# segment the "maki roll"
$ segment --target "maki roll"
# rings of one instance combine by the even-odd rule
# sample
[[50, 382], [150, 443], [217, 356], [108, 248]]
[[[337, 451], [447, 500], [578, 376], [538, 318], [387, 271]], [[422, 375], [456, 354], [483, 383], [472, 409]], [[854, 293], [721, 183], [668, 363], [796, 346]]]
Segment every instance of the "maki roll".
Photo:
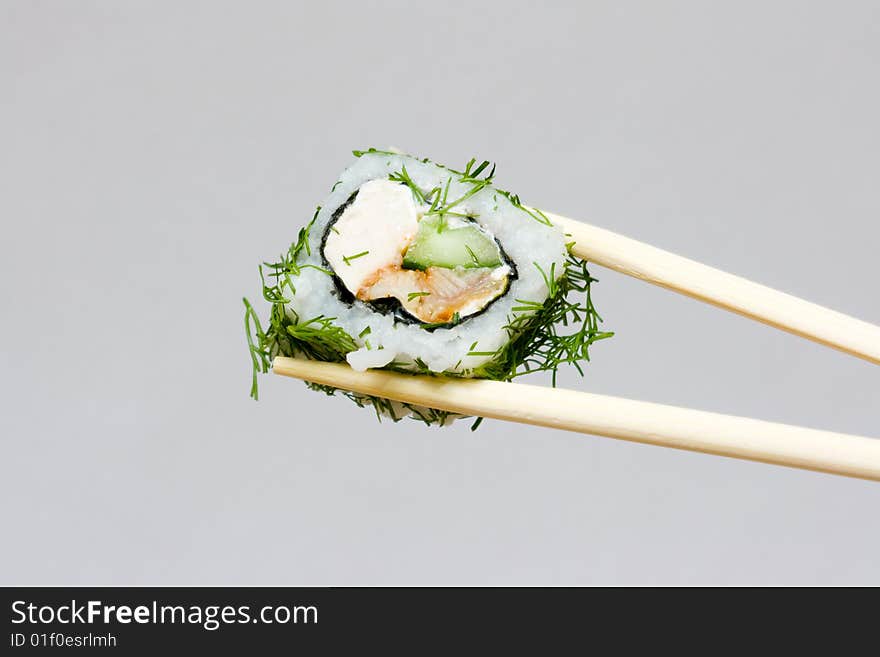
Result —
[[[590, 298], [591, 279], [584, 263], [569, 255], [565, 237], [541, 212], [522, 205], [516, 196], [493, 186], [495, 167], [472, 160], [460, 171], [394, 151], [355, 151], [356, 161], [344, 171], [312, 219], [277, 262], [260, 266], [264, 299], [272, 305], [266, 329], [246, 298], [245, 324], [254, 371], [251, 396], [257, 397], [257, 373], [267, 371], [275, 355], [297, 356], [328, 361], [345, 361], [354, 369], [382, 368], [413, 373], [506, 380], [537, 369], [554, 372], [565, 361], [580, 370], [590, 344], [612, 334], [598, 330], [599, 317]], [[349, 398], [395, 420], [409, 414], [430, 424], [447, 422], [453, 414], [347, 392]], [[334, 389], [309, 383], [310, 387], [333, 395]]]

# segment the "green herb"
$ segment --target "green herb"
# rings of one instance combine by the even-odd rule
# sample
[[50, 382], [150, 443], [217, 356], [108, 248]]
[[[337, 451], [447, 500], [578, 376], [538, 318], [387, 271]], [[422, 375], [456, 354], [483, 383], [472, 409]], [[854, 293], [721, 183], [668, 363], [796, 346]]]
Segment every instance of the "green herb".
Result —
[[409, 293], [407, 297], [407, 301], [411, 301], [417, 298], [426, 296], [430, 296], [432, 294], [429, 292], [411, 292], [413, 293]]
[[440, 328], [451, 328], [461, 322], [461, 317], [459, 313], [455, 312], [450, 320], [445, 322], [427, 323], [423, 323], [419, 325], [420, 328], [428, 331]]
[[[472, 158], [466, 165], [465, 170], [461, 172], [451, 169], [447, 169], [458, 176], [460, 184], [470, 185], [469, 189], [459, 197], [450, 201], [448, 197], [453, 177], [448, 177], [442, 192], [439, 186], [427, 191], [422, 189], [414, 182], [404, 166], [400, 170], [389, 175], [390, 180], [402, 183], [408, 186], [419, 203], [424, 204], [430, 199], [430, 206], [425, 215], [442, 215], [450, 214], [463, 217], [469, 217], [467, 213], [453, 212], [453, 208], [459, 205], [485, 188], [490, 186], [495, 173], [494, 164], [490, 171], [481, 178], [481, 174], [490, 166], [490, 161], [483, 161], [474, 167], [476, 160]], [[358, 151], [361, 155], [365, 152]]]
[[497, 192], [506, 198], [517, 208], [521, 210], [540, 223], [550, 226], [552, 226], [552, 223], [544, 213], [537, 209], [524, 206], [517, 195], [499, 189]]
[[[462, 178], [461, 182], [466, 183], [470, 183], [471, 187], [466, 192], [456, 199], [448, 201], [444, 192], [444, 197], [440, 203], [432, 206], [424, 215], [437, 215], [453, 214], [461, 216], [469, 216], [465, 213], [456, 213], [452, 212], [452, 208], [456, 207], [482, 190], [490, 185], [490, 180], [486, 179], [470, 179]], [[448, 192], [448, 183], [445, 191]]]
[[[323, 360], [343, 360], [347, 353], [358, 348], [352, 338], [342, 329], [333, 324], [334, 318], [319, 316], [301, 321], [298, 315], [286, 307], [295, 291], [294, 279], [307, 267], [332, 275], [329, 271], [313, 265], [299, 263], [304, 254], [310, 255], [309, 234], [320, 209], [319, 207], [311, 222], [299, 232], [297, 239], [276, 263], [263, 263], [258, 269], [262, 283], [262, 297], [271, 304], [268, 324], [264, 330], [252, 305], [247, 298], [243, 299], [245, 310], [244, 320], [248, 346], [253, 368], [251, 394], [254, 399], [258, 398], [257, 374], [267, 372], [275, 356], [291, 356], [302, 355], [308, 358]], [[268, 282], [264, 267], [269, 271], [268, 277], [275, 280]]]
[[359, 333], [358, 338], [362, 338], [371, 333], [371, 327], [367, 326]]
[[349, 256], [343, 256], [343, 260], [346, 265], [350, 266], [351, 261], [366, 255], [370, 252], [368, 251], [365, 251]]
[[456, 414], [447, 411], [408, 404], [403, 404], [410, 412], [413, 419], [424, 422], [426, 426], [436, 425], [441, 427], [447, 424], [451, 418], [456, 417]]
[[401, 171], [389, 175], [389, 180], [404, 184], [409, 187], [412, 192], [414, 197], [419, 204], [424, 204], [426, 201], [425, 195], [412, 179], [406, 169], [405, 165], [403, 165]]
[[465, 244], [465, 248], [470, 256], [475, 266], [480, 267], [480, 262], [476, 255], [472, 249], [469, 245]]
[[365, 154], [379, 154], [395, 156], [400, 154], [392, 151], [381, 150], [371, 147], [366, 150], [353, 150], [352, 153], [354, 156], [359, 158]]
[[[505, 327], [511, 340], [493, 354], [492, 360], [474, 370], [473, 376], [505, 381], [536, 371], [551, 371], [552, 385], [556, 385], [558, 369], [564, 364], [571, 365], [583, 376], [582, 361], [589, 361], [589, 346], [598, 341], [610, 338], [614, 333], [598, 329], [602, 320], [592, 301], [591, 284], [596, 281], [588, 272], [587, 264], [569, 253], [561, 277], [556, 278], [555, 266], [547, 273], [539, 268], [549, 289], [548, 299], [543, 302], [518, 301], [519, 305], [513, 308], [514, 316]], [[569, 296], [583, 294], [579, 299], [571, 300]]]
[[[475, 166], [476, 159], [472, 158], [461, 171], [439, 165], [459, 177], [459, 182], [471, 187], [459, 197], [450, 201], [448, 197], [452, 176], [448, 178], [443, 190], [437, 187], [427, 191], [421, 189], [410, 177], [404, 165], [400, 171], [390, 174], [388, 179], [408, 185], [418, 203], [425, 204], [430, 200], [430, 206], [424, 215], [451, 215], [466, 218], [472, 217], [469, 213], [455, 212], [453, 209], [484, 189], [492, 186], [496, 168], [494, 163], [488, 173], [481, 177], [482, 173], [489, 167], [490, 162], [486, 160]], [[517, 195], [492, 187], [498, 193], [492, 197], [497, 201], [497, 194], [502, 194], [512, 205], [540, 223], [551, 226], [552, 222], [540, 209], [525, 207]], [[387, 153], [372, 148], [366, 151], [353, 151], [359, 157], [367, 153]], [[496, 212], [498, 207], [496, 202], [494, 208]], [[422, 162], [430, 162], [427, 158]], [[443, 226], [437, 231], [442, 232]]]
[[[464, 172], [463, 173], [463, 179], [474, 180], [474, 181], [479, 180], [479, 174], [489, 166], [490, 162], [485, 160], [472, 171], [472, 168], [476, 161], [473, 157], [467, 164]], [[495, 170], [495, 164], [492, 164], [492, 170], [482, 179], [488, 182], [494, 178]]]

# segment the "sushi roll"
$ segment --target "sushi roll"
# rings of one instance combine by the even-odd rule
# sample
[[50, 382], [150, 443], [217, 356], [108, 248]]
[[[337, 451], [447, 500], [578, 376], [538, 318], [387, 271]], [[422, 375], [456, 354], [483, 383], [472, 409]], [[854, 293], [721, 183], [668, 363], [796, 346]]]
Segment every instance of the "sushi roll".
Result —
[[[591, 278], [584, 263], [569, 255], [564, 235], [539, 211], [524, 206], [516, 196], [493, 186], [495, 167], [472, 160], [460, 171], [401, 153], [372, 149], [354, 152], [357, 160], [343, 172], [309, 223], [277, 262], [260, 267], [264, 299], [272, 305], [266, 329], [247, 298], [245, 324], [254, 371], [251, 396], [257, 397], [256, 373], [267, 371], [275, 355], [297, 356], [329, 361], [345, 361], [354, 369], [382, 368], [413, 373], [508, 380], [528, 371], [549, 370], [554, 373], [563, 361], [577, 366], [588, 358], [588, 345], [611, 334], [598, 329], [599, 318], [590, 299]], [[448, 424], [453, 414], [345, 392], [349, 398], [395, 420], [409, 414], [430, 424]], [[309, 384], [313, 388], [333, 395], [333, 388]], [[581, 300], [568, 299], [575, 292]]]

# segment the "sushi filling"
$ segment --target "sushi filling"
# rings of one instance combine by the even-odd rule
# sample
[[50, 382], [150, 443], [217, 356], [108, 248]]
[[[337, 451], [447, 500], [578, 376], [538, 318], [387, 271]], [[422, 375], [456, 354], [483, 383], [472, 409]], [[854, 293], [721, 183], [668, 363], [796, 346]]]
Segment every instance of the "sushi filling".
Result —
[[329, 226], [324, 240], [323, 255], [342, 286], [357, 299], [366, 302], [395, 299], [404, 311], [422, 323], [433, 324], [453, 323], [480, 312], [506, 292], [513, 272], [494, 237], [473, 219], [450, 215], [428, 214], [429, 207], [417, 205], [410, 190], [405, 185], [387, 180], [372, 180], [362, 185]]

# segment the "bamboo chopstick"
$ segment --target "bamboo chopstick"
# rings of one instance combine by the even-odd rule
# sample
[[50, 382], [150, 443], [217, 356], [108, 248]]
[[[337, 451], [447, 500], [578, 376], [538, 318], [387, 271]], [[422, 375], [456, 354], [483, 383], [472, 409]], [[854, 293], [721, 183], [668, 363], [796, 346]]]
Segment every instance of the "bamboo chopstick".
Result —
[[276, 356], [273, 365], [274, 373], [348, 390], [469, 415], [480, 416], [603, 436], [636, 442], [719, 455], [871, 480], [880, 481], [880, 440], [763, 421], [569, 390], [487, 380], [417, 376], [378, 370], [359, 372], [342, 363], [331, 363]]
[[546, 212], [546, 216], [574, 240], [573, 253], [580, 258], [714, 305], [850, 354], [880, 365], [880, 327], [747, 280], [601, 228]]

